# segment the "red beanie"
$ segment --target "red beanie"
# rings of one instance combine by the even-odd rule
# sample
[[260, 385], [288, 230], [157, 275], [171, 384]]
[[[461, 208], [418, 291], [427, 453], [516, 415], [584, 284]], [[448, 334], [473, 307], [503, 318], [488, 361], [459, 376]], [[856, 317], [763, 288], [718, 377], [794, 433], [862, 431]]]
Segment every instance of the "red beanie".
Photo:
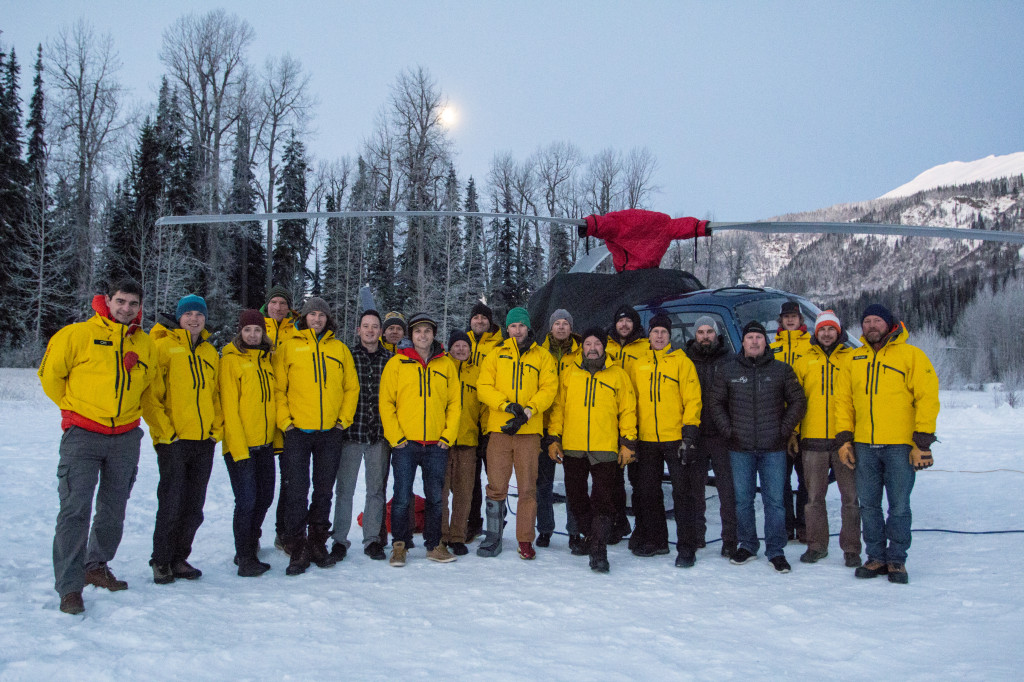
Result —
[[252, 309], [245, 309], [240, 314], [238, 328], [239, 334], [243, 328], [250, 325], [257, 325], [266, 333], [265, 318], [258, 310]]

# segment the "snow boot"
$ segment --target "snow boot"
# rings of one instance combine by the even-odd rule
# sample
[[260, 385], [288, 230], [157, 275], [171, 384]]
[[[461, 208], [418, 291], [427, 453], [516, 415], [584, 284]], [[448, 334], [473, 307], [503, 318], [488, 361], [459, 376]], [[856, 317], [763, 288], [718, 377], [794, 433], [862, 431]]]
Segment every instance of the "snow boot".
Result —
[[477, 550], [477, 555], [483, 557], [494, 557], [500, 554], [502, 550], [502, 532], [505, 513], [506, 500], [493, 500], [487, 499], [486, 504], [486, 535]]
[[290, 556], [290, 561], [285, 574], [291, 576], [304, 573], [310, 565], [310, 554], [308, 544], [304, 535], [296, 538], [285, 543], [286, 553]]
[[549, 547], [552, 533], [539, 533], [539, 534], [536, 540], [536, 546], [540, 547], [545, 548]]
[[871, 559], [865, 564], [857, 568], [854, 573], [856, 578], [865, 579], [869, 579], [888, 574], [888, 565], [882, 561]]
[[889, 562], [887, 566], [889, 582], [899, 584], [907, 584], [909, 581], [909, 577], [904, 564], [896, 562]]
[[600, 516], [594, 518], [592, 536], [590, 544], [589, 563], [591, 570], [598, 572], [605, 573], [609, 572], [610, 567], [607, 557], [607, 541], [610, 533], [614, 537], [613, 525], [611, 518]]
[[241, 557], [238, 562], [237, 575], [241, 577], [257, 577], [263, 574], [270, 568], [269, 564], [261, 562], [255, 557]]
[[310, 525], [308, 528], [308, 542], [309, 558], [311, 562], [316, 564], [319, 568], [328, 568], [333, 566], [337, 563], [338, 558], [327, 551], [326, 546], [326, 542], [329, 535], [328, 529], [321, 526]]
[[589, 551], [587, 542], [581, 534], [570, 534], [568, 544], [571, 554], [575, 556], [584, 556], [588, 555]]

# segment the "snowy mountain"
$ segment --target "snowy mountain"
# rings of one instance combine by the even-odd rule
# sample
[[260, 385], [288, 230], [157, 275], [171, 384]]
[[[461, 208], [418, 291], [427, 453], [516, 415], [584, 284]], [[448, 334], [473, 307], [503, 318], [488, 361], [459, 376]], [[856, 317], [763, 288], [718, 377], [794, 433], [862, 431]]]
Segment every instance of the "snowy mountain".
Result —
[[909, 196], [922, 191], [934, 188], [965, 184], [1014, 176], [1024, 174], [1024, 151], [1000, 156], [993, 155], [971, 162], [956, 161], [936, 166], [922, 173], [911, 181], [879, 197], [881, 199], [889, 199]]

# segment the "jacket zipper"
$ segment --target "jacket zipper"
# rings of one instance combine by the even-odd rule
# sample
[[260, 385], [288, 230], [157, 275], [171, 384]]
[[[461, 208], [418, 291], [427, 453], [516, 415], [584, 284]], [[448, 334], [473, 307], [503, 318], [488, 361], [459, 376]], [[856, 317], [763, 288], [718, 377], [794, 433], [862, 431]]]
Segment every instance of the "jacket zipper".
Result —
[[652, 352], [655, 366], [652, 376], [651, 396], [654, 409], [655, 437], [657, 442], [661, 442], [660, 435], [660, 429], [658, 423], [658, 410], [660, 399], [660, 373], [657, 352]]

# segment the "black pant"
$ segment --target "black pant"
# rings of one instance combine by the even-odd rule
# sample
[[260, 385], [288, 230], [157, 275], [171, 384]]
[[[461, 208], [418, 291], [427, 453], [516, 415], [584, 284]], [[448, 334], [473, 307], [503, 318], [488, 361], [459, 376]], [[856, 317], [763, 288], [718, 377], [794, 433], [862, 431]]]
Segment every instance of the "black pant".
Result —
[[272, 447], [268, 446], [251, 452], [249, 458], [235, 462], [228, 453], [224, 456], [235, 499], [233, 526], [236, 556], [256, 558], [262, 524], [274, 497], [275, 477], [275, 467]]
[[[330, 515], [335, 483], [343, 444], [341, 430], [334, 429], [309, 433], [293, 428], [284, 434], [284, 449], [281, 456], [283, 502], [285, 506], [284, 525], [284, 537], [290, 541], [304, 537], [307, 525], [316, 528], [326, 534], [330, 527]], [[312, 480], [312, 493], [310, 501], [310, 484]], [[309, 468], [312, 460], [312, 472]]]
[[[715, 484], [720, 504], [720, 516], [722, 529], [721, 536], [724, 544], [734, 547], [737, 543], [737, 529], [735, 495], [730, 458], [727, 445], [723, 438], [716, 437], [701, 437], [697, 444], [698, 450], [704, 457], [705, 470], [709, 459], [715, 478]], [[706, 533], [706, 501], [702, 492], [699, 502], [698, 527], [698, 537], [704, 538]]]
[[[577, 457], [565, 456], [563, 461], [567, 502], [575, 517], [580, 530], [592, 538], [603, 528], [601, 518], [608, 522], [615, 514], [615, 498], [617, 482], [617, 471], [621, 477], [621, 470], [615, 461], [591, 464], [587, 457]], [[588, 476], [594, 481], [588, 495]], [[608, 538], [600, 537], [602, 542]]]
[[169, 444], [156, 446], [160, 477], [157, 493], [158, 506], [153, 541], [152, 564], [167, 565], [187, 559], [190, 555], [195, 534], [204, 520], [203, 509], [212, 466], [215, 443], [211, 440], [179, 440]]
[[[668, 535], [662, 488], [662, 478], [665, 462], [669, 461], [670, 473], [679, 474], [671, 468], [674, 462], [679, 470], [676, 453], [679, 447], [679, 441], [664, 443], [639, 441], [637, 459], [633, 481], [633, 507], [635, 515], [635, 526], [632, 539], [636, 547], [651, 546], [659, 548], [667, 547]], [[673, 495], [677, 528], [681, 525], [681, 497], [682, 479], [673, 474]]]
[[[797, 530], [803, 530], [805, 526], [804, 509], [808, 501], [808, 493], [805, 484], [802, 459], [799, 455], [795, 458], [787, 458], [787, 474], [785, 480], [784, 499], [787, 532], [793, 532]], [[797, 491], [793, 492], [791, 479], [794, 469], [797, 474]]]

